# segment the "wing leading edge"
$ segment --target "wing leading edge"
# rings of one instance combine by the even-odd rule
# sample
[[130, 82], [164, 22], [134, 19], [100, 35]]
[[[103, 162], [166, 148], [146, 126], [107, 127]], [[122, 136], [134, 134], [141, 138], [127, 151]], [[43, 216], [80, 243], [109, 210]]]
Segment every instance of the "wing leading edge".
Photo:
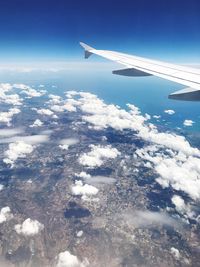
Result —
[[116, 62], [125, 66], [125, 69], [117, 70], [113, 71], [114, 74], [137, 77], [154, 75], [186, 86], [184, 90], [177, 91], [169, 95], [170, 100], [171, 99], [183, 100], [188, 101], [200, 101], [200, 69], [191, 68], [163, 62], [130, 55], [122, 53], [112, 51], [104, 50], [98, 50], [91, 47], [81, 42], [80, 41], [80, 45], [84, 48], [85, 52], [85, 58], [89, 58], [93, 54], [95, 54]]

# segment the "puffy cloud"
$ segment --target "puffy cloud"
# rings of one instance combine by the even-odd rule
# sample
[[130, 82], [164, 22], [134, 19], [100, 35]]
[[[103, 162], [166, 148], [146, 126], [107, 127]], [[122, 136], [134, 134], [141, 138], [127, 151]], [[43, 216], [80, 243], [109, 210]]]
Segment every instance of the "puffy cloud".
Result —
[[83, 184], [83, 182], [79, 180], [80, 181], [75, 181], [75, 186], [74, 184], [71, 188], [73, 196], [74, 195], [88, 196], [93, 196], [97, 194], [99, 190], [95, 187], [91, 185], [85, 184]]
[[191, 120], [186, 120], [188, 119], [184, 120], [183, 125], [186, 126], [193, 126], [193, 125], [195, 122]]
[[25, 94], [29, 97], [27, 98], [38, 97], [39, 97], [45, 94], [46, 92], [46, 90], [40, 90], [38, 91], [27, 85], [23, 84], [14, 84], [13, 86], [14, 88], [21, 89], [23, 94]]
[[87, 259], [86, 259], [82, 262], [77, 258], [78, 257], [72, 254], [68, 251], [63, 251], [65, 252], [61, 252], [58, 256], [58, 258], [57, 262], [56, 267], [85, 267], [89, 266], [89, 263]]
[[37, 221], [38, 220], [33, 220], [29, 218], [27, 219], [21, 224], [19, 224], [15, 225], [15, 231], [19, 234], [21, 234], [25, 236], [32, 236], [36, 235], [41, 231], [44, 229], [44, 225]]
[[170, 109], [168, 110], [164, 110], [164, 112], [170, 115], [176, 114], [175, 113], [175, 111]]
[[[151, 144], [152, 144], [151, 148], [146, 146], [142, 149], [138, 149], [136, 153], [141, 158], [146, 160], [146, 164], [150, 167], [152, 166], [159, 176], [156, 180], [161, 186], [166, 187], [171, 186], [176, 190], [181, 190], [188, 194], [192, 199], [200, 199], [200, 152], [198, 148], [192, 147], [185, 137], [169, 132], [161, 132], [151, 123], [147, 123], [147, 116], [142, 116], [139, 109], [133, 105], [128, 104], [129, 111], [121, 109], [117, 106], [112, 105], [108, 105], [94, 95], [89, 93], [79, 92], [68, 92], [66, 96], [70, 98], [76, 97], [74, 105], [81, 110], [84, 114], [82, 117], [83, 120], [89, 123], [89, 126], [97, 130], [110, 127], [117, 130], [121, 130], [129, 129], [135, 131], [136, 135]], [[101, 166], [103, 159], [95, 154], [92, 148], [91, 152], [83, 154], [79, 159], [80, 164], [93, 167], [97, 166]]]
[[153, 118], [158, 119], [162, 117], [159, 115], [153, 115]]
[[33, 146], [24, 142], [25, 141], [17, 141], [17, 142], [9, 144], [9, 148], [5, 153], [6, 158], [3, 159], [4, 163], [13, 165], [15, 161], [19, 158], [25, 158], [27, 154], [30, 154], [33, 150]]
[[86, 179], [91, 178], [91, 175], [86, 173], [86, 172], [83, 171], [81, 172], [78, 174], [79, 173], [74, 174], [78, 177], [80, 177]]
[[0, 223], [2, 223], [13, 218], [13, 216], [9, 207], [7, 206], [3, 208], [2, 208], [0, 212]]
[[43, 122], [41, 120], [37, 119], [33, 122], [33, 124], [29, 126], [31, 127], [39, 127], [43, 125]]
[[195, 220], [197, 219], [197, 217], [194, 211], [191, 210], [191, 206], [188, 204], [186, 204], [183, 198], [177, 195], [174, 195], [171, 200], [172, 200], [172, 202], [175, 206], [175, 208], [177, 211], [178, 212], [182, 215], [187, 219], [188, 218]]
[[78, 139], [74, 138], [65, 138], [67, 139], [63, 139], [58, 143], [60, 143], [59, 147], [62, 149], [66, 150], [71, 146], [76, 144], [80, 141]]
[[12, 90], [13, 86], [11, 84], [7, 83], [1, 83], [0, 86], [0, 90], [4, 92], [8, 92], [8, 91]]
[[13, 116], [21, 112], [20, 111], [18, 108], [10, 108], [12, 109], [8, 109], [10, 110], [6, 112], [0, 112], [0, 122], [5, 123], [9, 126], [10, 126], [11, 122]]
[[12, 105], [21, 105], [23, 100], [20, 98], [18, 94], [9, 94], [7, 93], [13, 89], [13, 86], [10, 84], [6, 83], [2, 84], [1, 82], [0, 87], [0, 102], [1, 102]]
[[173, 256], [178, 260], [180, 259], [180, 254], [179, 250], [173, 247], [171, 247], [170, 251]]
[[129, 111], [124, 110], [119, 108], [118, 106], [105, 104], [103, 101], [93, 94], [89, 93], [81, 92], [67, 92], [67, 97], [72, 100], [72, 97], [76, 97], [73, 104], [75, 108], [79, 108], [85, 115], [81, 116], [83, 120], [91, 124], [94, 129], [99, 130], [104, 129], [110, 127], [117, 130], [121, 130], [129, 129], [137, 132], [137, 135], [141, 138], [149, 142], [161, 145], [165, 147], [170, 148], [177, 151], [182, 151], [187, 154], [200, 156], [200, 152], [198, 149], [191, 147], [188, 141], [182, 136], [177, 135], [173, 133], [165, 133], [159, 132], [155, 125], [151, 123], [146, 123], [148, 116], [142, 116], [139, 109], [133, 105], [128, 104]]
[[183, 191], [188, 194], [191, 198], [196, 199], [200, 198], [200, 158], [195, 157], [193, 156], [189, 156], [181, 152], [177, 152], [169, 149], [167, 150], [161, 150], [161, 148], [157, 146], [149, 146], [144, 148], [136, 150], [136, 153], [139, 157], [152, 163], [155, 170], [160, 176], [155, 180], [164, 188], [171, 186], [176, 190]]
[[61, 97], [57, 95], [51, 94], [49, 96], [50, 99], [48, 103], [49, 103], [53, 105], [57, 105], [61, 103]]
[[186, 208], [185, 202], [184, 201], [180, 196], [176, 195], [175, 194], [172, 198], [172, 202], [175, 206], [177, 211], [183, 213], [181, 212], [185, 212]]
[[[152, 151], [147, 147], [137, 150], [138, 156], [146, 160], [146, 166], [152, 167], [157, 172], [159, 176], [156, 180], [161, 186], [166, 187], [171, 186], [176, 190], [181, 190], [188, 194], [191, 198], [196, 199], [200, 198], [200, 172], [199, 168], [200, 164], [200, 153], [199, 149], [192, 147], [184, 137], [170, 132], [161, 132], [151, 123], [147, 123], [148, 116], [141, 115], [140, 110], [133, 105], [128, 104], [129, 111], [121, 109], [117, 106], [106, 104], [95, 95], [88, 93], [71, 91], [73, 92], [67, 92], [66, 96], [70, 99], [74, 100], [73, 107], [80, 109], [83, 113], [82, 119], [90, 124], [88, 126], [97, 130], [101, 130], [110, 127], [117, 130], [122, 130], [129, 129], [135, 131], [136, 135], [151, 144], [154, 148]], [[91, 149], [93, 151], [83, 154], [79, 159], [80, 164], [91, 167], [100, 166], [103, 164], [103, 158], [96, 153]], [[174, 113], [174, 111], [167, 111], [167, 113]]]
[[80, 164], [85, 166], [92, 167], [97, 167], [101, 166], [104, 162], [105, 159], [113, 159], [117, 157], [117, 156], [121, 154], [116, 148], [113, 148], [109, 145], [105, 146], [97, 145], [90, 145], [91, 151], [80, 156], [79, 161]]
[[55, 112], [63, 112], [65, 111], [72, 112], [76, 111], [76, 107], [72, 104], [74, 104], [74, 100], [72, 100], [68, 99], [67, 101], [63, 102], [62, 101], [60, 105], [56, 104], [50, 106], [50, 109], [54, 111]]
[[54, 114], [51, 110], [47, 109], [38, 109], [37, 112], [38, 114], [43, 115], [52, 116]]
[[82, 237], [83, 233], [83, 231], [81, 230], [77, 232], [76, 236], [78, 237]]

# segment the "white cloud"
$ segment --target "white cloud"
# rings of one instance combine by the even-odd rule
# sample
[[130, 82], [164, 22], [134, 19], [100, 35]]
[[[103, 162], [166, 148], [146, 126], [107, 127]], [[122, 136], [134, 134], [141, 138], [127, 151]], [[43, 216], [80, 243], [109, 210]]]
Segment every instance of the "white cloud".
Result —
[[4, 185], [2, 184], [0, 184], [0, 190], [1, 192], [4, 188]]
[[17, 135], [23, 132], [24, 131], [20, 128], [9, 128], [5, 129], [0, 129], [0, 137], [7, 137]]
[[23, 84], [14, 84], [13, 87], [19, 89], [23, 90], [21, 91], [22, 93], [27, 95], [30, 98], [35, 97], [39, 97], [45, 94], [46, 92], [46, 90], [40, 90], [38, 91], [31, 87], [27, 85]]
[[168, 110], [164, 110], [164, 112], [170, 115], [176, 114], [175, 113], [175, 111], [170, 109]]
[[177, 227], [179, 226], [177, 221], [171, 217], [166, 213], [162, 212], [154, 212], [146, 210], [142, 211], [142, 210], [131, 210], [129, 211], [119, 215], [120, 218], [122, 216], [124, 220], [126, 223], [134, 228], [146, 228], [158, 225], [166, 225], [170, 226]]
[[181, 213], [185, 212], [186, 208], [185, 202], [184, 201], [180, 196], [176, 195], [175, 194], [172, 198], [172, 202], [175, 206], [176, 210]]
[[57, 105], [61, 103], [61, 99], [62, 100], [60, 96], [52, 94], [50, 94], [49, 97], [50, 99], [48, 103], [53, 105]]
[[181, 152], [174, 151], [169, 149], [163, 150], [159, 146], [151, 145], [153, 146], [148, 146], [144, 148], [136, 150], [136, 153], [139, 157], [152, 163], [155, 170], [160, 176], [155, 180], [164, 188], [171, 186], [176, 190], [184, 191], [186, 193], [194, 200], [200, 198], [200, 158], [192, 156], [188, 156], [188, 155]]
[[44, 225], [37, 221], [38, 220], [33, 220], [29, 218], [27, 219], [21, 224], [19, 224], [15, 225], [15, 231], [19, 234], [21, 234], [25, 236], [32, 236], [36, 235], [41, 231], [44, 229]]
[[179, 250], [173, 247], [171, 247], [170, 251], [173, 256], [178, 260], [180, 259], [180, 254]]
[[191, 120], [186, 120], [188, 119], [184, 120], [183, 125], [186, 126], [193, 126], [193, 125], [195, 122]]
[[51, 110], [47, 109], [38, 109], [37, 112], [38, 114], [43, 115], [52, 116], [54, 114]]
[[43, 125], [43, 122], [41, 120], [37, 119], [33, 122], [33, 124], [29, 126], [31, 127], [39, 127]]
[[[198, 148], [192, 147], [186, 139], [182, 136], [167, 132], [159, 132], [155, 125], [151, 123], [147, 123], [147, 118], [141, 114], [138, 108], [133, 105], [128, 105], [130, 111], [125, 111], [117, 106], [111, 105], [107, 105], [93, 94], [80, 92], [73, 92], [71, 93], [67, 93], [67, 97], [76, 97], [76, 102], [74, 105], [81, 110], [84, 114], [82, 117], [83, 120], [89, 123], [89, 127], [98, 130], [105, 129], [109, 127], [118, 130], [122, 130], [129, 129], [134, 131], [138, 137], [151, 144], [154, 149], [152, 151], [147, 147], [137, 150], [138, 156], [149, 161], [148, 166], [152, 166], [158, 174], [159, 176], [156, 180], [161, 186], [166, 187], [172, 186], [176, 190], [182, 190], [195, 200], [200, 198], [200, 152]], [[82, 155], [79, 159], [79, 162], [85, 166], [101, 166], [103, 160], [92, 151]]]
[[91, 151], [87, 153], [82, 154], [79, 159], [79, 163], [82, 165], [90, 167], [97, 167], [101, 166], [104, 162], [105, 159], [113, 159], [117, 157], [117, 156], [121, 154], [116, 148], [113, 148], [109, 145], [105, 146], [97, 145], [90, 145], [90, 147]]
[[3, 208], [2, 208], [0, 212], [0, 224], [4, 222], [13, 218], [13, 216], [9, 207], [8, 206]]
[[178, 196], [179, 195], [174, 195], [171, 200], [172, 200], [172, 202], [175, 206], [175, 208], [177, 211], [179, 213], [187, 219], [190, 218], [194, 220], [198, 219], [197, 218], [197, 217], [194, 211], [192, 211], [191, 206], [188, 204], [186, 204], [182, 197]]
[[104, 129], [110, 127], [117, 130], [121, 130], [129, 129], [137, 132], [137, 135], [141, 138], [149, 142], [161, 145], [174, 150], [181, 151], [187, 154], [197, 155], [200, 156], [200, 152], [197, 148], [192, 148], [187, 140], [183, 136], [179, 136], [173, 133], [163, 133], [158, 131], [155, 125], [151, 123], [146, 123], [148, 117], [142, 116], [139, 109], [133, 105], [129, 104], [128, 103], [129, 111], [121, 109], [117, 106], [113, 105], [107, 105], [101, 100], [96, 96], [90, 93], [80, 92], [75, 92], [69, 93], [68, 91], [67, 95], [71, 100], [73, 96], [76, 97], [74, 105], [75, 107], [80, 109], [85, 115], [81, 116], [83, 120], [91, 124], [94, 129], [99, 130]]
[[14, 163], [18, 158], [25, 158], [27, 154], [30, 154], [33, 150], [33, 146], [24, 142], [25, 141], [17, 141], [17, 142], [9, 144], [9, 148], [5, 153], [6, 158], [3, 159], [4, 163], [9, 164], [11, 164], [12, 167]]
[[68, 251], [63, 251], [65, 252], [61, 252], [58, 256], [58, 258], [57, 262], [56, 267], [85, 267], [89, 266], [89, 263], [87, 259], [86, 259], [82, 262], [77, 258], [78, 257], [72, 254]]
[[13, 86], [12, 85], [7, 83], [8, 84], [0, 84], [0, 102], [1, 102], [12, 105], [21, 105], [23, 100], [20, 98], [18, 94], [9, 94], [7, 93], [13, 89]]
[[76, 236], [78, 237], [82, 237], [83, 233], [83, 231], [81, 230], [77, 232]]
[[74, 195], [88, 196], [93, 196], [97, 194], [99, 190], [95, 187], [91, 185], [85, 184], [83, 184], [83, 182], [79, 180], [80, 181], [75, 181], [75, 186], [74, 184], [71, 188], [73, 196]]
[[35, 145], [36, 144], [44, 143], [49, 141], [49, 137], [50, 131], [49, 133], [47, 132], [42, 132], [41, 134], [28, 136], [15, 136], [13, 137], [0, 139], [0, 143], [11, 143], [21, 141], [25, 142], [29, 144]]
[[83, 179], [91, 178], [91, 175], [86, 173], [86, 172], [83, 171], [81, 172], [78, 174], [79, 173], [74, 174], [78, 177], [85, 178]]
[[158, 119], [162, 117], [159, 115], [153, 115], [153, 118]]
[[61, 149], [68, 150], [69, 147], [74, 145], [78, 143], [79, 141], [78, 139], [74, 138], [65, 138], [67, 139], [63, 139], [59, 142], [60, 144], [59, 146]]
[[20, 111], [18, 108], [12, 108], [10, 109], [6, 112], [0, 112], [0, 122], [5, 123], [9, 126], [10, 126], [12, 118], [13, 118], [13, 116], [21, 112]]

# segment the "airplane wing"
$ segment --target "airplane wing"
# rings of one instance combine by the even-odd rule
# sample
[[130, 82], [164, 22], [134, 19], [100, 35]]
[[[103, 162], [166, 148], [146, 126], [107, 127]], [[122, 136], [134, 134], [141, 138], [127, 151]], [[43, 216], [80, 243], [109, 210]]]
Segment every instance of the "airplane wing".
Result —
[[113, 71], [113, 74], [137, 77], [154, 75], [186, 86], [186, 88], [182, 90], [177, 91], [169, 95], [169, 98], [172, 99], [192, 101], [200, 101], [200, 70], [198, 69], [167, 63], [160, 61], [153, 60], [140, 57], [112, 51], [104, 50], [98, 50], [91, 47], [81, 42], [80, 41], [80, 45], [84, 48], [85, 52], [85, 58], [89, 58], [90, 55], [95, 54], [124, 65], [126, 69], [122, 69]]

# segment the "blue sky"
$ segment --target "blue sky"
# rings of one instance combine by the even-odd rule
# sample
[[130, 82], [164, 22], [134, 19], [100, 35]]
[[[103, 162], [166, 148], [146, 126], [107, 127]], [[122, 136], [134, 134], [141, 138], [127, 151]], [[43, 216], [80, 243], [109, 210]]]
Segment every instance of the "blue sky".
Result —
[[79, 46], [79, 41], [84, 41], [98, 48], [111, 49], [156, 58], [167, 59], [171, 61], [200, 62], [200, 4], [199, 0], [119, 0], [83, 1], [69, 0], [1, 0], [0, 9], [0, 34], [1, 38], [0, 47], [0, 56], [3, 61], [21, 61], [25, 60], [30, 61], [39, 60], [54, 61], [77, 60], [82, 57], [82, 52]]

